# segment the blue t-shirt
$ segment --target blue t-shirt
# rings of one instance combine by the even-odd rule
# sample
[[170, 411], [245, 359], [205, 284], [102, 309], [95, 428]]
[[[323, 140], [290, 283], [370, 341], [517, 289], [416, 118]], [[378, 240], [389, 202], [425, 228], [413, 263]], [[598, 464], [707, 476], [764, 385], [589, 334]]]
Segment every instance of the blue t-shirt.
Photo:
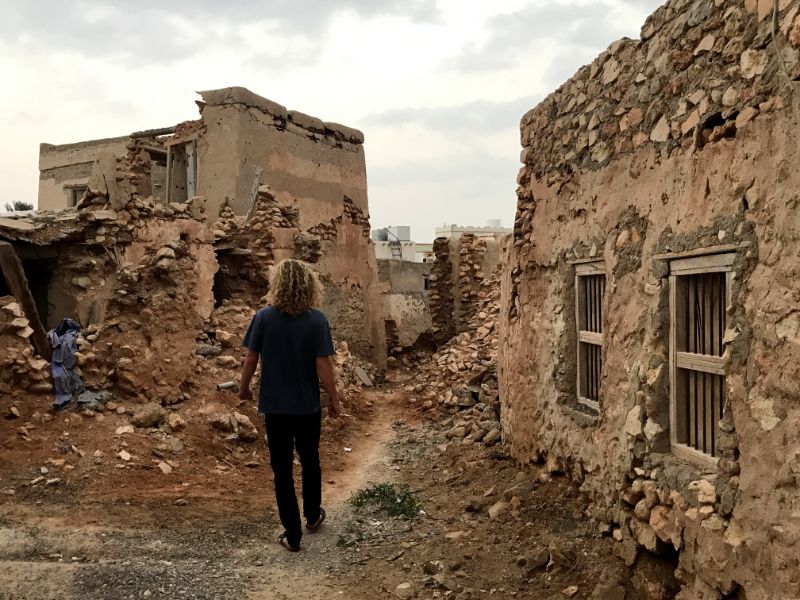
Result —
[[267, 307], [258, 311], [248, 329], [242, 345], [261, 354], [261, 375], [259, 397], [259, 412], [270, 414], [285, 414], [302, 415], [318, 413], [321, 409], [318, 374], [316, 368], [316, 358], [335, 354], [328, 321], [322, 312], [313, 309], [295, 316], [289, 315], [273, 307]]

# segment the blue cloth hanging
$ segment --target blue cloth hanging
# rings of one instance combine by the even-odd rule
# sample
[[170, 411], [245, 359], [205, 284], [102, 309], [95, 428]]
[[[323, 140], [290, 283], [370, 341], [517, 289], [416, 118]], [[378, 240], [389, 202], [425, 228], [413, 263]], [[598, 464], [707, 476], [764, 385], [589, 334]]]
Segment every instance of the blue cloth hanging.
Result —
[[77, 349], [77, 338], [81, 328], [80, 324], [72, 319], [65, 318], [56, 328], [48, 332], [48, 339], [53, 349], [53, 355], [51, 364], [54, 383], [55, 397], [53, 405], [57, 410], [66, 407], [74, 397], [84, 391], [85, 387], [80, 377], [75, 371], [77, 360], [75, 356]]

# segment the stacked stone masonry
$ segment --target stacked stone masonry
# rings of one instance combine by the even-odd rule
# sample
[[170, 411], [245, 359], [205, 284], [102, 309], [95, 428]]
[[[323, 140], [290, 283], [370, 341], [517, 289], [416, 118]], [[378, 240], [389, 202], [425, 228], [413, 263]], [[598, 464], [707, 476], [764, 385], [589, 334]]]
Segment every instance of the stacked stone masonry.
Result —
[[[672, 0], [648, 17], [639, 40], [620, 40], [521, 119], [522, 156], [514, 237], [503, 276], [499, 369], [503, 430], [514, 456], [523, 461], [540, 460], [578, 480], [592, 500], [588, 513], [618, 541], [618, 552], [632, 565], [642, 548], [669, 558], [677, 554], [676, 575], [683, 586], [678, 598], [800, 598], [800, 524], [798, 520], [800, 409], [797, 405], [800, 357], [797, 269], [798, 241], [798, 102], [800, 1], [773, 1]], [[725, 394], [714, 460], [692, 458], [680, 452], [669, 404], [675, 388], [670, 338], [677, 325], [670, 311], [670, 278], [680, 257], [695, 255], [698, 265], [723, 252], [731, 253], [723, 355]], [[576, 271], [584, 264], [594, 264], [605, 277], [599, 409], [578, 401]]]

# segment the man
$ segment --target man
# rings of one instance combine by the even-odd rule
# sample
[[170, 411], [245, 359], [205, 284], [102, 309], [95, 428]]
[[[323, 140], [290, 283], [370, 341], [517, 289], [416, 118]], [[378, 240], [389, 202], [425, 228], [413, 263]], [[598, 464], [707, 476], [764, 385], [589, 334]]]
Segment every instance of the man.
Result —
[[329, 416], [335, 418], [340, 414], [340, 404], [335, 384], [332, 357], [334, 351], [329, 325], [323, 313], [313, 308], [319, 304], [321, 289], [316, 273], [304, 262], [288, 258], [277, 265], [270, 283], [269, 304], [255, 315], [246, 334], [243, 345], [247, 348], [239, 396], [243, 400], [252, 400], [251, 381], [260, 357], [262, 364], [259, 395], [259, 412], [264, 414], [278, 509], [284, 532], [279, 538], [279, 543], [291, 552], [299, 551], [302, 534], [301, 521], [293, 480], [293, 452], [296, 447], [302, 468], [303, 511], [308, 531], [315, 532], [325, 519], [325, 512], [321, 505], [321, 471], [319, 453], [321, 418], [319, 382], [330, 396]]

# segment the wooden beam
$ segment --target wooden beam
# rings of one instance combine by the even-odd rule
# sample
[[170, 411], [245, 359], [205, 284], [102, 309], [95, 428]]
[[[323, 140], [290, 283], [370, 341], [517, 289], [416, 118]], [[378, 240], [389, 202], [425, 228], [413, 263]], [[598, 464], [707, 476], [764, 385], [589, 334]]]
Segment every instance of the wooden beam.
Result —
[[737, 244], [724, 244], [696, 249], [680, 252], [672, 252], [652, 255], [654, 260], [671, 260], [724, 253], [735, 252], [741, 249], [747, 248], [751, 245], [749, 241], [745, 241]]
[[581, 342], [599, 346], [603, 346], [603, 334], [594, 332], [581, 330], [578, 334], [579, 340]]
[[21, 263], [12, 245], [8, 242], [0, 241], [0, 267], [10, 290], [21, 306], [33, 330], [31, 338], [34, 346], [40, 355], [50, 361], [52, 357], [52, 350], [45, 330], [42, 324]]

